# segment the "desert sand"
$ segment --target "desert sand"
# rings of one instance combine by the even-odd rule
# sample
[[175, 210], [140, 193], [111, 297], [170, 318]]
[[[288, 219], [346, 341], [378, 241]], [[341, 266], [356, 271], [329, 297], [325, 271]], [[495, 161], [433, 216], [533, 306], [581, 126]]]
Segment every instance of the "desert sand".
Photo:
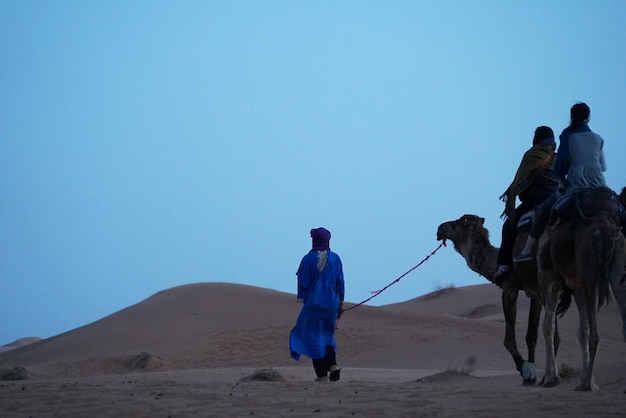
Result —
[[[5, 347], [0, 354], [0, 369], [24, 373], [26, 380], [0, 380], [0, 417], [220, 417], [225, 416], [300, 417], [386, 416], [391, 417], [485, 417], [550, 416], [585, 417], [625, 416], [626, 412], [626, 347], [621, 332], [621, 322], [615, 303], [601, 309], [599, 316], [600, 346], [595, 369], [597, 392], [575, 392], [582, 355], [576, 337], [578, 314], [574, 305], [559, 323], [562, 341], [558, 359], [565, 372], [562, 383], [556, 387], [524, 386], [508, 352], [503, 348], [504, 326], [499, 289], [492, 284], [444, 289], [401, 303], [377, 307], [362, 306], [344, 313], [336, 333], [341, 379], [337, 382], [317, 382], [309, 358], [296, 362], [289, 357], [288, 336], [300, 310], [294, 294], [236, 284], [198, 283], [169, 289], [93, 323], [48, 339], [27, 338]], [[522, 353], [526, 355], [524, 337], [529, 299], [520, 294], [517, 337]], [[538, 380], [543, 376], [544, 342], [540, 335], [537, 352]]]

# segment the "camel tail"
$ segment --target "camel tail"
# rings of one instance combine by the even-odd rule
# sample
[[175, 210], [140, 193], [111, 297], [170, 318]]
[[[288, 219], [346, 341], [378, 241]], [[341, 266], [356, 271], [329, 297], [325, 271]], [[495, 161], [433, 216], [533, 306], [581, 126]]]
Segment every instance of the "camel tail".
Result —
[[615, 250], [616, 240], [617, 236], [620, 232], [607, 217], [603, 217], [601, 222], [597, 223], [594, 229], [593, 239], [594, 253], [597, 255], [596, 260], [596, 270], [599, 274], [598, 281], [598, 308], [611, 302], [610, 277], [611, 267]]
[[559, 318], [563, 317], [571, 305], [572, 297], [572, 290], [565, 286], [561, 295], [560, 301], [557, 308], [556, 313]]

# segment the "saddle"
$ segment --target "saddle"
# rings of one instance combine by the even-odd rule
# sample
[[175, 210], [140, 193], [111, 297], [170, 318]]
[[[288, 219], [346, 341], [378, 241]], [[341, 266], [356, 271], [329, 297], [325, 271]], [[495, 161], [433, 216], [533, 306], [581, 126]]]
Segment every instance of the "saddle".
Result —
[[549, 219], [549, 225], [555, 225], [560, 222], [579, 219], [588, 220], [595, 216], [604, 214], [614, 221], [618, 225], [622, 226], [626, 224], [626, 210], [619, 197], [614, 191], [606, 187], [599, 187], [595, 188], [587, 188], [578, 190], [570, 194], [560, 197], [552, 207]]

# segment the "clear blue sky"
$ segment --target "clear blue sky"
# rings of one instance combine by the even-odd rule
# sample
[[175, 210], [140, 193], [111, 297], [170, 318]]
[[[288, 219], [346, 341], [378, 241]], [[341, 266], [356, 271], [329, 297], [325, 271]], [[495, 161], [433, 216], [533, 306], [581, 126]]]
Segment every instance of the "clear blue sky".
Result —
[[[605, 138], [609, 187], [626, 187], [626, 116], [626, 2], [622, 1], [254, 1], [0, 1], [0, 345], [25, 336], [49, 337], [85, 325], [169, 288], [189, 283], [218, 281], [248, 284], [296, 294], [295, 270], [310, 246], [309, 229], [324, 226], [333, 232], [331, 247], [343, 258], [348, 301], [359, 302], [418, 263], [438, 245], [435, 235], [438, 224], [471, 212], [485, 217], [494, 245], [499, 245], [503, 204], [497, 198], [509, 184], [537, 125], [549, 125], [558, 133], [567, 125], [570, 106], [582, 100], [592, 107], [591, 128]], [[371, 302], [376, 305], [405, 301], [442, 287], [485, 283], [450, 246]]]

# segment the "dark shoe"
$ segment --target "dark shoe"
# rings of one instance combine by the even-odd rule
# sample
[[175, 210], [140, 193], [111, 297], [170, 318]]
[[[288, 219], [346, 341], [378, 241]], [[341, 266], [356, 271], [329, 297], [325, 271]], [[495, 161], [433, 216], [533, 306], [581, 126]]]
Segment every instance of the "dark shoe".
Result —
[[330, 381], [338, 381], [340, 378], [340, 369], [338, 366], [334, 365], [330, 367], [330, 377], [329, 375]]
[[492, 282], [501, 288], [502, 282], [512, 269], [511, 266], [505, 265], [499, 265], [497, 270], [496, 272], [491, 279]]
[[493, 277], [494, 280], [500, 280], [511, 271], [511, 266], [505, 265], [499, 265], [499, 266], [496, 272]]
[[531, 261], [535, 259], [535, 254], [533, 253], [522, 253], [513, 259], [514, 262], [520, 262]]

